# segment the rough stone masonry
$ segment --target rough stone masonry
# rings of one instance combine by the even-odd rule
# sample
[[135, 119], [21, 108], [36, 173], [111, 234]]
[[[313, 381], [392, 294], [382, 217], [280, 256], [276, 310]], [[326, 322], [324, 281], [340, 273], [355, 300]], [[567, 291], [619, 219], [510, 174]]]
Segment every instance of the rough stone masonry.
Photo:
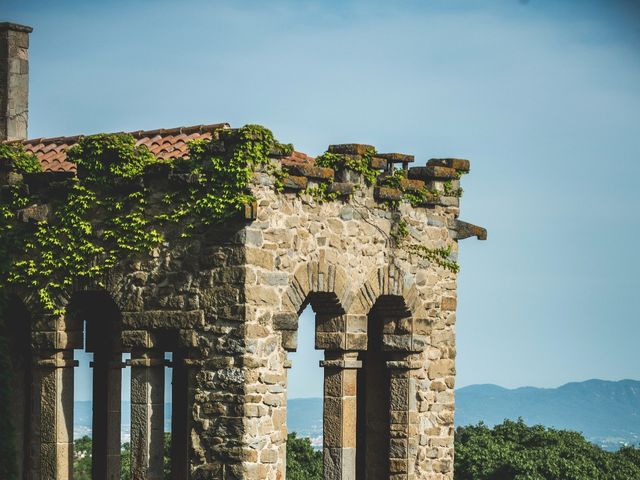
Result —
[[[368, 185], [354, 171], [316, 167], [311, 159], [300, 161], [274, 154], [271, 162], [289, 172], [282, 192], [272, 188], [275, 180], [266, 168], [254, 174], [251, 189], [256, 202], [247, 206], [244, 217], [213, 226], [183, 240], [178, 229], [165, 232], [166, 241], [149, 255], [116, 264], [102, 284], [78, 281], [62, 300], [68, 313], [61, 316], [46, 314], [35, 307], [34, 292], [14, 290], [5, 332], [14, 348], [14, 413], [20, 478], [36, 480], [72, 480], [73, 429], [74, 348], [94, 352], [93, 479], [114, 479], [120, 476], [120, 397], [122, 368], [131, 368], [131, 410], [132, 479], [163, 479], [164, 370], [172, 368], [172, 479], [285, 479], [286, 470], [287, 353], [296, 349], [299, 316], [309, 303], [315, 314], [315, 347], [324, 351], [324, 478], [329, 480], [368, 479], [404, 479], [453, 480], [456, 273], [400, 248], [392, 238], [400, 214], [413, 241], [428, 248], [450, 247], [455, 259], [459, 240], [473, 235], [485, 240], [486, 230], [459, 220], [459, 198], [447, 193], [459, 187], [459, 174], [469, 171], [469, 161], [458, 159], [431, 159], [425, 167], [408, 168], [413, 156], [393, 153], [375, 156], [381, 177], [399, 166], [408, 170], [408, 185], [425, 185], [441, 194], [417, 207], [405, 202], [399, 189]], [[26, 39], [28, 27], [1, 24], [2, 51], [11, 51], [0, 73], [9, 72], [9, 83], [2, 83], [2, 109], [0, 121], [1, 139], [20, 139], [45, 162], [46, 145], [73, 144], [73, 138], [25, 140], [26, 85], [10, 76], [26, 73], [28, 68], [14, 58], [26, 59]], [[69, 171], [47, 172], [16, 178], [7, 167], [1, 175], [1, 185], [20, 183], [45, 195], [72, 175]], [[160, 170], [143, 179], [159, 201], [171, 182], [187, 181]], [[308, 193], [308, 188], [330, 180], [337, 199], [321, 202]], [[367, 145], [332, 145], [329, 150], [362, 157]], [[139, 140], [177, 136], [176, 131], [137, 132]], [[38, 211], [23, 212], [24, 221], [37, 220]], [[399, 201], [398, 211], [388, 209], [386, 199]]]

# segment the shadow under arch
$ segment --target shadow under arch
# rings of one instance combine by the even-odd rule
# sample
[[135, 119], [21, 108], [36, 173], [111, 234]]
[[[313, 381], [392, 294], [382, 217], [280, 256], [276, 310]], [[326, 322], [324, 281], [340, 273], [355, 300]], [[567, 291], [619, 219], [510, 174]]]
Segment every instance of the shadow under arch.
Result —
[[1, 348], [6, 348], [7, 373], [10, 378], [9, 383], [10, 387], [8, 411], [2, 412], [8, 415], [7, 421], [11, 422], [14, 433], [16, 479], [27, 479], [30, 471], [31, 454], [30, 450], [31, 440], [31, 434], [33, 430], [31, 410], [34, 398], [33, 385], [33, 359], [31, 343], [32, 317], [25, 303], [16, 295], [11, 294], [2, 300], [3, 304], [0, 308], [0, 336], [4, 344]]
[[92, 290], [76, 292], [72, 295], [67, 306], [66, 321], [68, 328], [85, 333], [85, 350], [93, 355], [93, 383], [92, 402], [93, 406], [92, 419], [92, 480], [119, 478], [121, 465], [120, 452], [121, 412], [121, 391], [122, 349], [121, 340], [122, 320], [120, 311], [112, 297], [105, 291]]

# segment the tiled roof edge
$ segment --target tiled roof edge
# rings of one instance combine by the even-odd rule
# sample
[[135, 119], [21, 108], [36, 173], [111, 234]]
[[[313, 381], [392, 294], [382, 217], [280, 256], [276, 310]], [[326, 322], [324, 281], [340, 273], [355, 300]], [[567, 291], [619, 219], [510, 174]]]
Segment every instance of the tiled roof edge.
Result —
[[[210, 132], [220, 129], [226, 129], [231, 127], [227, 122], [221, 123], [205, 125], [200, 125], [184, 127], [178, 127], [167, 129], [141, 130], [130, 132], [114, 132], [116, 133], [127, 134], [131, 135], [135, 138], [150, 137], [158, 135], [188, 134]], [[48, 137], [32, 138], [20, 141], [22, 144], [47, 143], [77, 143], [78, 140], [89, 135], [83, 134], [71, 136]], [[2, 143], [16, 143], [16, 141], [6, 141]]]

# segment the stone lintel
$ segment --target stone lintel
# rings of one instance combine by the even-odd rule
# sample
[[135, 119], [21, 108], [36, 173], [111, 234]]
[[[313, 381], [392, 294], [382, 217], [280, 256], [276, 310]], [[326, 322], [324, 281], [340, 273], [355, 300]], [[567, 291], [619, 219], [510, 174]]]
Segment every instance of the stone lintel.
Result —
[[201, 310], [181, 311], [171, 310], [153, 310], [141, 312], [122, 312], [122, 324], [131, 330], [155, 328], [194, 328], [204, 325], [204, 312]]

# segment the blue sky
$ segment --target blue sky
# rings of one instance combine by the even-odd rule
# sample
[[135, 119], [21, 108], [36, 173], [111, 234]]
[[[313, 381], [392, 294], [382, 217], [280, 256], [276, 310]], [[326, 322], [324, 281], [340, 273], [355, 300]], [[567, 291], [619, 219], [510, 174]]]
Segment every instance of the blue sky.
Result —
[[[463, 182], [462, 218], [489, 229], [489, 241], [464, 240], [460, 254], [457, 386], [479, 383], [549, 386], [596, 377], [607, 379], [640, 378], [638, 290], [640, 215], [640, 7], [633, 0], [513, 0], [335, 1], [315, 2], [293, 1], [54, 1], [0, 0], [4, 19], [32, 25], [30, 136], [35, 137], [180, 126], [225, 121], [235, 126], [258, 122], [271, 128], [279, 138], [310, 154], [320, 154], [329, 143], [356, 142], [375, 144], [379, 150], [413, 153], [421, 163], [432, 157], [457, 156], [472, 160], [472, 172]], [[312, 352], [312, 320], [305, 315], [299, 353], [293, 355], [290, 396], [319, 396], [322, 387], [317, 352]]]

